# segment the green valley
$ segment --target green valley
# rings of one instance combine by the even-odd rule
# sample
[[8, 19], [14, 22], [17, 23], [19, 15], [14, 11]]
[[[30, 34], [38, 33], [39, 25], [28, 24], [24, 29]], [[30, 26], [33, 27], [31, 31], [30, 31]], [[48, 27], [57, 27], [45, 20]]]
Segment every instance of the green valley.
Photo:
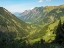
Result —
[[51, 6], [39, 7], [35, 7], [35, 8], [31, 10], [27, 10], [22, 13], [21, 13], [19, 17], [17, 17], [6, 9], [2, 7], [0, 7], [0, 47], [3, 48], [54, 48], [58, 47], [59, 48], [63, 48], [64, 46], [64, 5], [61, 5], [57, 6]]

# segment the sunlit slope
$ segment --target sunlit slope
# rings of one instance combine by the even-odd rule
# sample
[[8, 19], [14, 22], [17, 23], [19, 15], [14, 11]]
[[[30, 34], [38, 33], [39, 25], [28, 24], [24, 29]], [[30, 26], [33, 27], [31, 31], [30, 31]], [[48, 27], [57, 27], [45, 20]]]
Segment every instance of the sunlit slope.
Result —
[[[30, 41], [32, 42], [30, 43], [33, 43], [40, 40], [41, 39], [46, 40], [44, 41], [49, 43], [55, 40], [56, 34], [55, 35], [57, 27], [60, 19], [61, 19], [61, 20], [63, 24], [64, 18], [64, 17], [62, 17], [54, 22], [47, 25], [42, 28], [45, 28], [39, 31], [41, 32], [36, 33], [31, 36], [29, 37], [31, 37]], [[44, 33], [45, 33], [45, 34], [44, 35]]]
[[5, 8], [1, 7], [0, 8], [0, 31], [5, 32], [14, 32], [18, 35], [16, 36], [24, 37], [29, 34], [29, 33], [31, 30], [31, 25], [28, 24], [20, 20], [12, 14], [7, 10]]
[[33, 23], [39, 25], [43, 25], [48, 23], [52, 23], [57, 20], [62, 16], [64, 15], [64, 5], [61, 5], [57, 6], [48, 6], [42, 7], [44, 6], [40, 7], [35, 7], [35, 8], [31, 10], [27, 10], [20, 14], [18, 18], [24, 21], [24, 22]]

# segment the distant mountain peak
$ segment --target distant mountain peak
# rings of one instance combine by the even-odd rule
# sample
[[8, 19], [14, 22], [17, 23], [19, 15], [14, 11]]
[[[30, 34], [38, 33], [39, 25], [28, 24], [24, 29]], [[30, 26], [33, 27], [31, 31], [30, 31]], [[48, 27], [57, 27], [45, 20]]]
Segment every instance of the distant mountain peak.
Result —
[[[61, 16], [59, 15], [60, 13], [63, 17], [64, 13], [63, 14], [64, 10], [63, 12], [64, 8], [64, 5], [61, 5], [57, 6], [48, 6], [42, 7], [44, 6], [38, 7], [36, 7], [31, 10], [26, 10], [22, 13], [19, 15], [19, 18], [24, 21], [27, 22], [31, 22], [37, 24], [37, 22], [40, 23], [48, 23], [53, 22], [51, 21], [52, 19], [51, 20], [52, 16], [54, 20], [53, 21], [56, 19], [57, 19]], [[50, 17], [51, 17], [51, 18], [50, 19]]]

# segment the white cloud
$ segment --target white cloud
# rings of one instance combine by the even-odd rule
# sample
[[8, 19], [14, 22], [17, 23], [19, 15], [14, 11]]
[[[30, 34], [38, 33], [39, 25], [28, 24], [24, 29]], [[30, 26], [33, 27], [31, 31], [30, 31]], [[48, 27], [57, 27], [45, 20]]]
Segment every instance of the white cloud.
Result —
[[47, 1], [47, 2], [52, 0], [39, 0], [39, 2]]
[[50, 0], [45, 0], [48, 1], [52, 1]]
[[39, 2], [43, 2], [43, 0], [39, 0]]
[[31, 10], [35, 8], [33, 7], [31, 8], [29, 9]]

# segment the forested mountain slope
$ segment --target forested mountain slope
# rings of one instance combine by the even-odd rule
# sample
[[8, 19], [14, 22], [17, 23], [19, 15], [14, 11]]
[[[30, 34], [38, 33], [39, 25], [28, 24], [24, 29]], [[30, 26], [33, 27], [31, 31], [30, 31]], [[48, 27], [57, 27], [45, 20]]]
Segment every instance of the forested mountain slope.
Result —
[[[16, 15], [11, 14], [9, 11], [2, 7], [0, 7], [0, 31], [8, 33], [6, 32], [12, 32], [17, 34], [17, 36], [22, 37], [24, 37], [30, 33], [33, 28], [30, 26], [33, 26], [26, 23], [21, 20], [20, 20], [16, 17], [14, 16]], [[37, 28], [33, 25], [35, 28], [35, 29]]]
[[[37, 7], [31, 10], [27, 11], [27, 10], [21, 14], [20, 14], [19, 18], [21, 19], [19, 19], [14, 15], [9, 12], [9, 11], [2, 7], [0, 7], [0, 44], [1, 48], [40, 48], [45, 47], [43, 48], [49, 47], [47, 48], [56, 47], [57, 46], [62, 47], [60, 46], [59, 45], [60, 41], [62, 46], [63, 45], [64, 41], [63, 42], [64, 38], [64, 21], [63, 23], [64, 19], [64, 5], [59, 5], [61, 6], [51, 6], [41, 7]], [[57, 42], [58, 45], [56, 45]], [[25, 23], [26, 22], [28, 23]], [[28, 24], [29, 23], [31, 24]]]

